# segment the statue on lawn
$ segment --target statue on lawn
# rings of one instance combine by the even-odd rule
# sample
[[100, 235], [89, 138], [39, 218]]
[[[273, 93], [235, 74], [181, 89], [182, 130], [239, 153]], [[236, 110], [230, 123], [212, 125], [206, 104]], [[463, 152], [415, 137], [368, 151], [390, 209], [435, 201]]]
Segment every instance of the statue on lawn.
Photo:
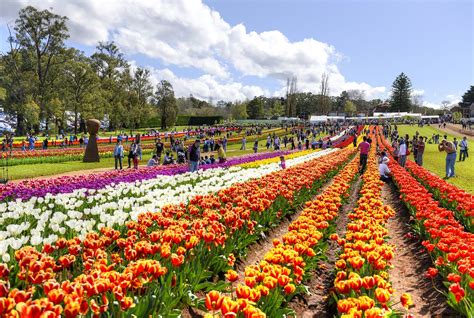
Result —
[[100, 126], [100, 121], [95, 119], [90, 119], [86, 121], [86, 126], [89, 133], [89, 139], [85, 152], [83, 160], [83, 162], [98, 162], [100, 161], [97, 143], [97, 134], [99, 130]]

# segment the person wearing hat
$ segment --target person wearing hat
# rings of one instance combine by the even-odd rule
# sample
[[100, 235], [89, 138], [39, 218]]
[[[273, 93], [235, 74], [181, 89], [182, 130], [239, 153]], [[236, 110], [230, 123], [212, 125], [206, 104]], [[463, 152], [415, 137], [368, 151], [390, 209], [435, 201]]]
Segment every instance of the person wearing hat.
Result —
[[391, 179], [391, 172], [389, 168], [388, 167], [389, 158], [385, 156], [381, 158], [383, 159], [379, 165], [380, 180], [384, 181], [385, 182], [389, 182]]

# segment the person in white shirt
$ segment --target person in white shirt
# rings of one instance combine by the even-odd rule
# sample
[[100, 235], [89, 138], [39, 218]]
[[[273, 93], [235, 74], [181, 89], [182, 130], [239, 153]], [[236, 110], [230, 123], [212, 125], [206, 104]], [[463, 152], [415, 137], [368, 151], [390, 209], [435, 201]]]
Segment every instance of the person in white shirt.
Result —
[[380, 180], [387, 182], [391, 180], [391, 172], [389, 168], [388, 167], [389, 158], [388, 157], [384, 157], [383, 156], [382, 161], [379, 165], [379, 168]]
[[399, 164], [403, 167], [405, 166], [407, 157], [407, 145], [405, 140], [401, 139], [399, 147], [398, 155], [399, 157]]
[[459, 161], [465, 161], [465, 158], [468, 157], [468, 143], [467, 138], [465, 135], [461, 141], [460, 140], [459, 146], [460, 150]]

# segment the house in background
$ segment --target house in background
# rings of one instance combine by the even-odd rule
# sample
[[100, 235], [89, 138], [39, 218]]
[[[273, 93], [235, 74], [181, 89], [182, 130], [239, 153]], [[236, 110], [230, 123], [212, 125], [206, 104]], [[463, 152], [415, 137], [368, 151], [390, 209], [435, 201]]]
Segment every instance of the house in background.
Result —
[[460, 101], [459, 106], [461, 109], [462, 117], [465, 118], [474, 118], [474, 103], [462, 102], [461, 103]]

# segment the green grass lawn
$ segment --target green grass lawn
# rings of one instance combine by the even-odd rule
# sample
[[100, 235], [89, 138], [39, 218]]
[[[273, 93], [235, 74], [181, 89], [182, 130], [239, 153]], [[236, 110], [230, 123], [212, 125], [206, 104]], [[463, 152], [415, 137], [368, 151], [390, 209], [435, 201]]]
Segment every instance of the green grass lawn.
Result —
[[[466, 161], [462, 162], [456, 161], [455, 167], [456, 177], [448, 179], [449, 182], [471, 193], [474, 193], [474, 174], [473, 155], [471, 150], [471, 157], [466, 159]], [[426, 143], [426, 146], [424, 156], [424, 167], [441, 177], [445, 177], [445, 158], [446, 154], [438, 151], [438, 145]], [[448, 140], [452, 141], [455, 136], [460, 141], [460, 135], [454, 135], [446, 133], [434, 127], [437, 126], [426, 126], [422, 128], [415, 126], [402, 125], [398, 127], [399, 136], [405, 136], [405, 134], [409, 134], [410, 140], [417, 130], [422, 136], [431, 137], [433, 133], [443, 136], [444, 134], [448, 135]], [[468, 141], [472, 145], [474, 141], [473, 139], [468, 137]], [[413, 155], [409, 155], [410, 159], [413, 160]], [[457, 154], [459, 160], [459, 150]]]
[[[114, 158], [103, 158], [100, 162], [94, 163], [84, 163], [80, 161], [74, 161], [58, 163], [50, 163], [34, 164], [13, 166], [9, 168], [9, 175], [11, 180], [16, 180], [21, 179], [32, 178], [62, 174], [74, 171], [78, 171], [107, 168], [114, 169]], [[241, 142], [237, 142], [232, 144], [228, 144], [227, 149], [227, 157], [239, 156], [253, 153], [253, 144], [256, 137], [252, 136], [247, 139], [246, 150], [240, 150]], [[259, 153], [266, 151], [266, 134], [259, 137]], [[144, 166], [151, 157], [151, 151], [146, 151], [143, 156], [143, 160], [139, 164]], [[124, 167], [128, 167], [127, 158], [126, 156], [123, 161]], [[201, 152], [202, 156], [210, 156], [211, 152], [205, 153]], [[213, 152], [216, 158], [218, 153]], [[291, 149], [289, 144], [287, 149]], [[281, 134], [285, 133], [282, 129]], [[322, 138], [325, 135], [321, 135]]]

